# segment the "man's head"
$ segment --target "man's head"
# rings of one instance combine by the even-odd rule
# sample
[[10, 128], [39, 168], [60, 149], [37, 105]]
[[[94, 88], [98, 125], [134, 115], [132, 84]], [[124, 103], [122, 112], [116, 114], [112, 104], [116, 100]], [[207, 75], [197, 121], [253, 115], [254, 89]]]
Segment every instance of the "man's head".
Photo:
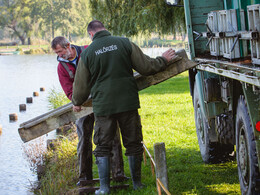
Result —
[[106, 29], [103, 24], [103, 23], [97, 20], [94, 20], [92, 21], [88, 24], [87, 31], [92, 41], [93, 39], [93, 38], [95, 34], [96, 33], [103, 30], [107, 30]]
[[72, 51], [70, 43], [65, 37], [61, 36], [58, 36], [54, 38], [51, 43], [51, 46], [54, 52], [60, 57], [67, 60], [68, 59], [73, 58], [71, 57], [75, 57], [74, 56], [72, 52], [74, 51]]

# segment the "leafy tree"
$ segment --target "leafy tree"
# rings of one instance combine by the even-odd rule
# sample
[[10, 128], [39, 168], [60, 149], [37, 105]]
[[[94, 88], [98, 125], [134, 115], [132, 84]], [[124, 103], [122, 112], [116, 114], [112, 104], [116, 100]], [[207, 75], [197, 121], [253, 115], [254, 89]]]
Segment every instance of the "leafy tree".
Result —
[[41, 9], [42, 7], [41, 16], [42, 20], [40, 25], [47, 31], [51, 32], [51, 38], [55, 38], [55, 32], [60, 31], [61, 31], [61, 33], [69, 38], [71, 33], [72, 34], [82, 35], [87, 22], [90, 14], [87, 9], [87, 2], [84, 0], [41, 0]]
[[0, 3], [1, 3], [0, 10], [1, 15], [0, 16], [0, 26], [3, 28], [7, 28], [11, 30], [12, 36], [16, 36], [17, 37], [21, 40], [22, 44], [25, 44], [25, 39], [31, 34], [33, 21], [32, 22], [31, 9], [32, 8], [35, 1], [31, 0], [1, 0]]
[[44, 35], [46, 33], [51, 33], [51, 37], [54, 37], [55, 30], [57, 30], [58, 26], [58, 19], [59, 15], [58, 6], [60, 1], [52, 0], [40, 0], [39, 5], [40, 3], [41, 11], [40, 16], [42, 20], [40, 22], [40, 27], [42, 31], [42, 35]]
[[146, 34], [150, 34], [151, 32], [155, 32], [161, 34], [166, 34], [170, 33], [175, 34], [179, 32], [185, 31], [185, 20], [184, 9], [181, 7], [172, 7], [167, 5], [164, 0], [102, 0], [98, 1], [94, 0], [89, 0], [91, 11], [94, 18], [99, 20], [103, 22], [108, 29], [117, 35], [121, 35], [132, 36], [140, 34], [138, 33]]
[[31, 36], [41, 37], [45, 39], [49, 39], [54, 38], [55, 34], [60, 34], [70, 39], [71, 36], [81, 36], [85, 35], [87, 25], [92, 17], [102, 21], [108, 29], [116, 35], [134, 36], [141, 34], [149, 35], [152, 31], [161, 34], [174, 34], [185, 30], [184, 9], [179, 7], [171, 7], [166, 4], [164, 0], [98, 0], [41, 0], [0, 0], [0, 26], [3, 29], [9, 29], [12, 37], [18, 37], [24, 45], [26, 39], [28, 39], [28, 43], [29, 45]]
[[84, 35], [86, 28], [87, 22], [88, 24], [90, 18], [90, 14], [86, 0], [0, 0], [0, 26], [11, 31], [13, 37], [17, 37], [21, 40], [22, 44], [25, 44], [25, 41], [28, 37], [28, 44], [30, 44], [30, 36], [42, 36], [42, 38], [54, 38], [55, 33], [59, 33], [70, 38], [70, 35]]

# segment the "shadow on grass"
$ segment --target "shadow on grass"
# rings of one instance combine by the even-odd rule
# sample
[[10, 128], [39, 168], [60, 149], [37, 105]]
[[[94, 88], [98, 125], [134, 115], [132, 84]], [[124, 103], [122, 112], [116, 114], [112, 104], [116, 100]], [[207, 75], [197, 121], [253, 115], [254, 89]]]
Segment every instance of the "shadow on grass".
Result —
[[169, 189], [172, 194], [201, 194], [205, 195], [220, 194], [238, 194], [240, 193], [236, 161], [230, 161], [225, 163], [217, 164], [204, 164], [201, 158], [200, 152], [193, 149], [175, 148], [166, 148], [167, 158], [168, 177], [169, 185]]
[[[200, 152], [193, 149], [173, 148], [166, 148], [169, 189], [169, 191], [172, 195], [187, 194], [211, 195], [232, 194], [241, 194], [240, 191], [237, 170], [236, 161], [230, 161], [225, 163], [217, 164], [204, 164], [200, 156]], [[147, 155], [147, 164], [142, 166], [142, 181], [147, 187], [139, 191], [134, 191], [132, 188], [132, 184], [130, 179], [127, 183], [130, 185], [130, 188], [126, 190], [122, 190], [114, 191], [110, 194], [135, 194], [146, 195], [157, 194], [155, 179], [155, 176], [152, 176], [151, 169], [151, 164], [149, 159]], [[125, 161], [125, 170], [126, 175], [130, 176], [128, 165], [128, 161]], [[153, 156], [153, 150], [149, 149], [149, 150]], [[124, 158], [126, 160], [125, 155]]]

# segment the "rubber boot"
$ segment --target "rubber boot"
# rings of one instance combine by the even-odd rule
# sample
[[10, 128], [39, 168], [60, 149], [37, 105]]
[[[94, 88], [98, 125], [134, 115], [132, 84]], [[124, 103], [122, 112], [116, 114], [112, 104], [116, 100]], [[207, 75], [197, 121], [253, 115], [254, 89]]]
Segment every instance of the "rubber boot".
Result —
[[100, 180], [100, 189], [95, 191], [95, 194], [109, 194], [110, 190], [110, 157], [96, 157], [96, 163], [98, 167], [99, 178]]
[[133, 185], [134, 190], [136, 190], [144, 188], [144, 186], [141, 182], [141, 168], [142, 156], [128, 156], [129, 165], [130, 169], [131, 177], [132, 177]]

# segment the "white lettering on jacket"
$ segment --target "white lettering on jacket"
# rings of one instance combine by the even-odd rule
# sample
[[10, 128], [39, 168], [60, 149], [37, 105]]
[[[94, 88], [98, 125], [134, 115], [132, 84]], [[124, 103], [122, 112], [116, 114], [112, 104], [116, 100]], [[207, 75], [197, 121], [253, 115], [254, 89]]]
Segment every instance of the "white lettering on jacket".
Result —
[[107, 47], [104, 47], [95, 51], [96, 56], [107, 52], [113, 51], [118, 49], [117, 46], [118, 45], [111, 45]]

